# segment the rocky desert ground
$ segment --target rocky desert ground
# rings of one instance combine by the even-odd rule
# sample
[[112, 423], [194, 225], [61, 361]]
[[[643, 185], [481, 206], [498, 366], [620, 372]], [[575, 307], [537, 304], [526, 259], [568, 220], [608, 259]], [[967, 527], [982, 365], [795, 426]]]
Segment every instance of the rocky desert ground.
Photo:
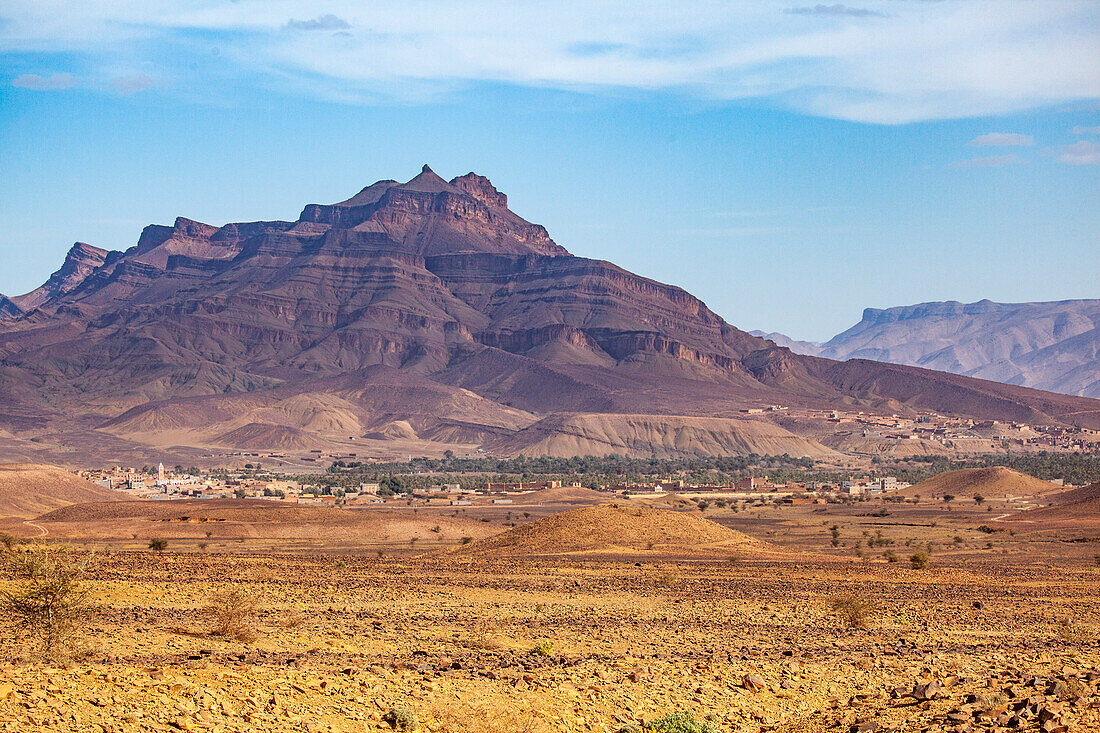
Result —
[[[272, 535], [211, 538], [203, 547], [178, 535], [159, 553], [129, 534], [114, 537], [102, 521], [81, 541], [70, 522], [38, 523], [71, 534], [56, 540], [68, 557], [86, 563], [92, 613], [80, 623], [69, 659], [43, 663], [16, 627], [5, 633], [0, 671], [0, 729], [53, 731], [250, 730], [337, 731], [410, 730], [449, 731], [1087, 731], [1100, 729], [1100, 575], [1095, 524], [1034, 522], [1008, 510], [1011, 498], [991, 498], [986, 506], [927, 497], [918, 503], [771, 507], [702, 511], [685, 496], [652, 507], [631, 499], [584, 507], [550, 508], [509, 530], [496, 515], [462, 520], [488, 528], [481, 535], [418, 547], [404, 538], [413, 520], [402, 515], [385, 551], [327, 540], [310, 549], [299, 533], [283, 552]], [[240, 611], [233, 632], [212, 633], [227, 606]], [[931, 547], [927, 567], [914, 568], [910, 557]], [[442, 517], [421, 511], [414, 521], [436, 525]], [[0, 588], [18, 589], [19, 578], [8, 572]], [[382, 543], [379, 526], [363, 524]]]

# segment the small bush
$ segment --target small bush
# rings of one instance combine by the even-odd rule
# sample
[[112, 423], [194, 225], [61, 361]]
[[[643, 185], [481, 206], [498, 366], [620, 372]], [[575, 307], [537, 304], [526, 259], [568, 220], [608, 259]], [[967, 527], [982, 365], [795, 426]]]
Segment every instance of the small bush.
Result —
[[465, 545], [471, 543], [473, 539], [472, 537], [467, 536], [463, 536], [460, 540], [461, 544]]
[[883, 555], [887, 562], [891, 563], [895, 563], [899, 561], [899, 558], [896, 552], [892, 550], [887, 550]]
[[59, 549], [42, 544], [20, 552], [7, 552], [4, 557], [16, 576], [24, 581], [14, 589], [0, 591], [0, 609], [18, 634], [31, 638], [40, 648], [42, 656], [47, 659], [62, 659], [70, 655], [75, 649], [80, 621], [90, 613], [89, 594], [81, 582], [85, 572], [85, 564], [77, 561]]
[[161, 538], [153, 538], [149, 540], [148, 548], [159, 553], [164, 551], [168, 545], [168, 540]]
[[418, 717], [414, 711], [405, 707], [396, 706], [391, 708], [383, 717], [383, 722], [388, 723], [393, 729], [406, 732], [416, 731], [419, 726]]
[[256, 637], [255, 624], [256, 604], [252, 597], [239, 589], [229, 589], [216, 592], [211, 597], [206, 610], [212, 621], [211, 634], [243, 642], [253, 641]]
[[926, 568], [929, 560], [929, 553], [921, 549], [910, 556], [911, 567], [918, 570]]
[[878, 610], [877, 603], [873, 600], [864, 598], [852, 593], [839, 593], [829, 597], [827, 601], [831, 610], [838, 614], [851, 628], [865, 628], [870, 616]]
[[547, 657], [552, 656], [553, 652], [552, 643], [548, 640], [541, 640], [532, 647], [529, 651], [529, 655]]
[[686, 712], [675, 712], [645, 723], [639, 726], [631, 725], [625, 726], [619, 729], [619, 733], [717, 733], [716, 729], [708, 723], [697, 721], [693, 714]]

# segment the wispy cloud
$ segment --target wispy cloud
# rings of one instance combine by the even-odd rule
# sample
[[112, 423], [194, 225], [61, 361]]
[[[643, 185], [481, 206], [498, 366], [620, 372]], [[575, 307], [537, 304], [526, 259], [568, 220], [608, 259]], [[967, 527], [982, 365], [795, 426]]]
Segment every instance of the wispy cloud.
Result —
[[886, 13], [876, 11], [866, 8], [848, 6], [841, 4], [826, 5], [822, 3], [812, 6], [788, 8], [785, 12], [792, 14], [803, 15], [830, 16], [871, 17], [887, 17]]
[[971, 146], [981, 147], [981, 146], [1004, 147], [1031, 146], [1035, 144], [1034, 140], [1031, 136], [1022, 134], [993, 132], [976, 137], [968, 143]]
[[1057, 161], [1070, 165], [1096, 165], [1100, 164], [1100, 144], [1083, 140], [1064, 147], [1058, 157]]
[[72, 88], [79, 84], [79, 79], [74, 75], [67, 73], [56, 73], [47, 77], [36, 74], [23, 74], [12, 81], [12, 85], [17, 87], [34, 90], [60, 90]]
[[672, 93], [719, 101], [751, 99], [808, 114], [882, 124], [1012, 113], [1044, 106], [1100, 99], [1100, 4], [1089, 0], [999, 0], [994, 14], [985, 1], [907, 2], [864, 0], [855, 5], [817, 4], [790, 8], [798, 17], [874, 18], [874, 22], [793, 22], [794, 16], [766, 3], [733, 3], [716, 12], [712, 0], [681, 0], [675, 3], [640, 3], [624, 0], [561, 5], [494, 0], [379, 1], [367, 7], [356, 0], [330, 0], [322, 16], [310, 0], [207, 0], [195, 4], [171, 0], [5, 0], [0, 55], [21, 63], [53, 54], [59, 59], [78, 57], [91, 68], [155, 68], [157, 78], [184, 80], [211, 67], [191, 68], [195, 59], [210, 59], [210, 47], [220, 48], [215, 78], [225, 81], [224, 94], [233, 94], [233, 82], [243, 79], [293, 94], [355, 102], [439, 97], [482, 83], [584, 91], [618, 89]]
[[1075, 135], [1100, 135], [1100, 126], [1077, 126], [1071, 129], [1070, 134]]
[[986, 168], [1001, 167], [1012, 164], [1023, 162], [1023, 159], [1014, 154], [980, 157], [954, 163], [952, 167], [965, 168]]
[[310, 20], [291, 20], [287, 22], [285, 27], [290, 30], [308, 31], [325, 30], [344, 30], [351, 27], [347, 21], [333, 14], [326, 14]]
[[117, 91], [122, 94], [134, 94], [151, 88], [156, 86], [156, 81], [148, 75], [140, 73], [136, 74], [114, 77], [110, 82], [111, 86]]
[[717, 237], [721, 238], [736, 237], [766, 236], [776, 234], [787, 233], [794, 231], [792, 227], [786, 226], [759, 226], [751, 227], [744, 227], [702, 228], [680, 230], [679, 234], [698, 237]]

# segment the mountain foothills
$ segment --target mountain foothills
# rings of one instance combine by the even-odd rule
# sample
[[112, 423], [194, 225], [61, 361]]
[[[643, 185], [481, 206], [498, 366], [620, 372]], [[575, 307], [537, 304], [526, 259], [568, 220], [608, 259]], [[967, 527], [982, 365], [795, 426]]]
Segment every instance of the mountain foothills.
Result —
[[409, 182], [379, 181], [339, 204], [308, 204], [295, 221], [264, 221], [213, 226], [179, 217], [172, 226], [146, 226], [136, 245], [121, 253], [76, 243], [59, 271], [32, 293], [0, 300], [0, 447], [6, 454], [31, 460], [58, 449], [71, 461], [136, 459], [155, 450], [192, 460], [217, 450], [316, 451], [357, 446], [361, 455], [403, 456], [480, 447], [497, 454], [670, 455], [728, 453], [836, 455], [796, 420], [744, 414], [747, 409], [780, 404], [794, 411], [844, 409], [913, 415], [920, 410], [971, 418], [1100, 428], [1100, 401], [1048, 393], [919, 368], [857, 359], [843, 362], [799, 354], [733, 327], [684, 290], [641, 277], [604, 261], [575, 256], [552, 240], [545, 228], [518, 217], [488, 179], [472, 173], [446, 181], [426, 167]]
[[1011, 384], [1100, 399], [1100, 299], [1009, 304], [985, 300], [974, 303], [936, 302], [885, 309], [866, 309], [859, 323], [822, 344], [792, 340], [782, 335], [753, 332], [799, 353], [843, 360], [857, 358], [917, 366]]

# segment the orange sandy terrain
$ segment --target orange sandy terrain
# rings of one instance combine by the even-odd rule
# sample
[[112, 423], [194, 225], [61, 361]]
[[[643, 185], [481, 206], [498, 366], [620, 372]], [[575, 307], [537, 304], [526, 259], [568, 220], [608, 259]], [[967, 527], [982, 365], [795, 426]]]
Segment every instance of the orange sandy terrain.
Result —
[[[15, 629], [4, 635], [0, 670], [0, 730], [92, 731], [197, 730], [359, 731], [394, 730], [385, 715], [394, 707], [415, 712], [420, 731], [615, 732], [682, 710], [714, 731], [1088, 731], [1100, 728], [1100, 574], [1095, 559], [1100, 531], [1022, 526], [997, 519], [1016, 503], [983, 485], [989, 501], [860, 502], [844, 505], [698, 507], [682, 496], [674, 513], [627, 498], [592, 506], [530, 504], [533, 517], [511, 529], [501, 525], [516, 509], [475, 505], [459, 518], [451, 508], [345, 510], [272, 506], [266, 502], [135, 502], [66, 507], [35, 520], [89, 561], [87, 585], [98, 608], [80, 631], [77, 653], [63, 666], [42, 666]], [[243, 642], [212, 634], [211, 601], [226, 590], [238, 590], [257, 604], [246, 624], [256, 637]], [[864, 625], [851, 625], [833, 601], [847, 594], [869, 608]], [[166, 552], [145, 550], [146, 537], [123, 534], [137, 526], [170, 539]], [[409, 543], [409, 535], [437, 527], [445, 540]], [[924, 570], [911, 568], [909, 554], [930, 549], [931, 561]], [[541, 496], [582, 503], [599, 497], [561, 494]], [[17, 588], [15, 577], [5, 576], [0, 589]]]

